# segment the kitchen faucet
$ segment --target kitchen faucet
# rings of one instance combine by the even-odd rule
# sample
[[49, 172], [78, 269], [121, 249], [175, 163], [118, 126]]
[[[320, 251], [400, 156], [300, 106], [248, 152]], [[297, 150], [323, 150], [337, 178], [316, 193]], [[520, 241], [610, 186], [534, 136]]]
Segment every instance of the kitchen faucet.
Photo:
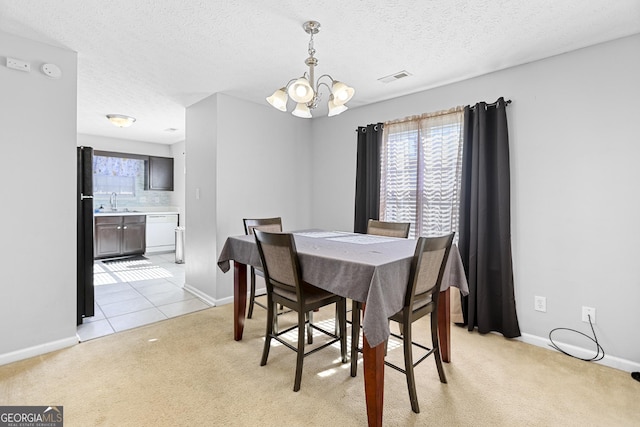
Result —
[[117, 210], [117, 194], [116, 192], [112, 192], [110, 198], [110, 202], [112, 212]]

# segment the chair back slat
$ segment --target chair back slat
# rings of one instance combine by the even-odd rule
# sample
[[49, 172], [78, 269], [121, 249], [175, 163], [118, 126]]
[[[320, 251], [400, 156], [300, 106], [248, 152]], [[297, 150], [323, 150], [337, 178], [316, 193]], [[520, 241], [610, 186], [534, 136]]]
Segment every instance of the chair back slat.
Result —
[[282, 219], [279, 217], [275, 217], [273, 218], [244, 219], [243, 220], [246, 235], [253, 235], [255, 229], [271, 232], [282, 232]]
[[411, 271], [405, 299], [405, 308], [410, 309], [423, 306], [431, 300], [430, 303], [436, 304], [440, 292], [441, 284], [451, 246], [453, 241], [454, 233], [439, 237], [419, 237], [411, 266]]
[[268, 272], [269, 278], [289, 287], [295, 292], [296, 278], [294, 273], [295, 269], [295, 262], [289, 249], [289, 247], [281, 246], [271, 244], [263, 243], [262, 248], [265, 260], [268, 267]]
[[409, 233], [411, 223], [387, 222], [369, 219], [367, 229], [367, 234], [391, 237], [403, 238], [407, 238]]
[[273, 233], [264, 231], [258, 228], [254, 228], [254, 233], [263, 268], [265, 274], [266, 284], [269, 292], [273, 292], [275, 287], [286, 291], [295, 293], [298, 301], [302, 301], [302, 282], [298, 257], [293, 235], [288, 233]]
[[420, 263], [420, 267], [417, 272], [415, 295], [420, 295], [431, 292], [438, 283], [438, 277], [441, 265], [445, 255], [445, 248], [437, 250], [423, 252], [422, 258]]

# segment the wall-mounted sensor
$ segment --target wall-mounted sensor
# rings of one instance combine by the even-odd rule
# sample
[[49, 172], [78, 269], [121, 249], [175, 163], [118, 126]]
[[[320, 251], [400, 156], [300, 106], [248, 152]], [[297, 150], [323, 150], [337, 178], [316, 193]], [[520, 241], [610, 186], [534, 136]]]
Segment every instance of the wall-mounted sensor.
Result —
[[7, 57], [6, 60], [6, 66], [9, 68], [22, 71], [29, 72], [31, 71], [30, 64], [31, 63], [14, 58]]
[[56, 78], [54, 79], [60, 78], [62, 74], [61, 70], [57, 65], [51, 64], [43, 64], [42, 67], [42, 72], [46, 75], [51, 78]]

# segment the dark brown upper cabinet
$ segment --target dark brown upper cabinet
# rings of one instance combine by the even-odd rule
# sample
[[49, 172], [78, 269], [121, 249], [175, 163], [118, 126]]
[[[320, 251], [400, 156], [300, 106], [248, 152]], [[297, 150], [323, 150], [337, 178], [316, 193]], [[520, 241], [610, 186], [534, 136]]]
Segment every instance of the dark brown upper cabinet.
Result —
[[174, 180], [173, 176], [174, 162], [174, 158], [159, 157], [149, 156], [147, 161], [145, 161], [145, 167], [146, 171], [145, 176], [145, 190], [164, 191], [174, 191]]

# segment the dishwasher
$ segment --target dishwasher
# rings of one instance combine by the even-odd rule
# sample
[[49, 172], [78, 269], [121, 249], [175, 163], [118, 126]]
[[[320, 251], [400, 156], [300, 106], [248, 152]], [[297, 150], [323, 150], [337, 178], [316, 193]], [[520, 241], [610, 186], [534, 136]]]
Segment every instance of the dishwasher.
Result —
[[178, 214], [147, 214], [146, 229], [146, 253], [169, 252], [175, 251], [175, 230], [178, 224]]

